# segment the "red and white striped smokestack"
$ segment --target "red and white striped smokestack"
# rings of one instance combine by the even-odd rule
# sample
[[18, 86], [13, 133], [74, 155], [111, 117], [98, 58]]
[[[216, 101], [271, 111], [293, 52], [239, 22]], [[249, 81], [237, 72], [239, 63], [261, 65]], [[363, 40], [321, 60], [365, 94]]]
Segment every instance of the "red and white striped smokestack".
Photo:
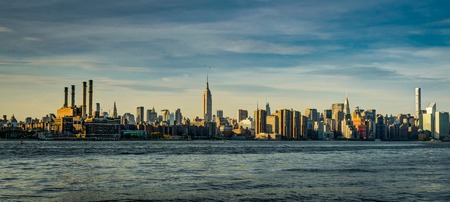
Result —
[[86, 114], [86, 94], [87, 82], [83, 81], [82, 98], [82, 116], [86, 116], [87, 112]]
[[64, 98], [64, 103], [63, 107], [66, 108], [68, 107], [68, 87], [65, 87], [64, 90], [65, 95], [64, 93], [65, 97]]
[[93, 97], [93, 80], [89, 80], [89, 93], [88, 91], [89, 95], [89, 117], [92, 117], [92, 113]]
[[71, 106], [72, 108], [75, 107], [75, 85], [71, 85], [72, 89], [71, 96], [72, 94]]

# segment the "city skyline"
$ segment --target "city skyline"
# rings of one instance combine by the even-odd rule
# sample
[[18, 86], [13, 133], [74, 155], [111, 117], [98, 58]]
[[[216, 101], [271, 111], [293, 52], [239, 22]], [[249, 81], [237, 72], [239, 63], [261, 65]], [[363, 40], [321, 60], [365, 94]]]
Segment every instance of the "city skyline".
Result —
[[205, 76], [209, 72], [209, 83], [213, 98], [212, 112], [223, 110], [224, 116], [235, 117], [238, 109], [247, 109], [252, 116], [258, 102], [269, 101], [271, 109], [296, 109], [302, 112], [307, 108], [315, 108], [321, 112], [335, 103], [343, 103], [348, 92], [352, 112], [357, 105], [363, 109], [375, 108], [379, 114], [415, 113], [414, 88], [421, 88], [422, 108], [433, 102], [437, 103], [437, 111], [450, 111], [450, 96], [445, 92], [450, 86], [449, 74], [450, 33], [448, 28], [450, 24], [449, 3], [445, 1], [422, 2], [418, 1], [399, 2], [393, 1], [362, 2], [358, 1], [344, 1], [334, 5], [324, 1], [229, 1], [225, 2], [219, 1], [136, 1], [131, 4], [118, 1], [110, 1], [106, 4], [99, 2], [83, 2], [76, 1], [54, 2], [2, 1], [0, 5], [0, 68], [1, 99], [0, 112], [9, 116], [13, 114], [21, 121], [29, 116], [39, 118], [49, 113], [56, 113], [56, 109], [63, 105], [63, 87], [76, 86], [76, 105], [81, 104], [82, 81], [96, 80], [94, 103], [101, 103], [102, 111], [113, 113], [113, 106], [116, 101], [118, 115], [135, 112], [137, 107], [175, 110], [179, 107], [185, 117], [202, 117], [202, 94], [205, 87]]

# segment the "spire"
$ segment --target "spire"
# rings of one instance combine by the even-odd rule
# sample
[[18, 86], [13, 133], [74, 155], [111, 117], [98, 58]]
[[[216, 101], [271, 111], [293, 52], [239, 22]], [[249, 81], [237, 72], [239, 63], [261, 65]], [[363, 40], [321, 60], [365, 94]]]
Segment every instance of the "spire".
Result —
[[113, 115], [113, 118], [117, 118], [117, 112], [116, 101], [114, 101]]
[[207, 75], [207, 89], [209, 89], [209, 83], [208, 72]]
[[348, 95], [346, 95], [346, 98], [344, 104], [344, 115], [346, 118], [347, 119], [351, 118], [350, 117], [350, 108], [348, 99]]

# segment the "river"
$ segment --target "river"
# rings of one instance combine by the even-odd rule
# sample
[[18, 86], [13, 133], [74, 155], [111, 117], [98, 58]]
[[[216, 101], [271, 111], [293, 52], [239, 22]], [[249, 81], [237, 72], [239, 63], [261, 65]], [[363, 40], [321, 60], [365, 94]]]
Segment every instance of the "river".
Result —
[[110, 141], [25, 141], [22, 145], [17, 141], [0, 141], [0, 201], [136, 201], [140, 200], [167, 201], [189, 200], [194, 201], [289, 201], [310, 200], [325, 201], [334, 200], [357, 201], [446, 201], [450, 199], [450, 143], [414, 142], [369, 142], [347, 141]]

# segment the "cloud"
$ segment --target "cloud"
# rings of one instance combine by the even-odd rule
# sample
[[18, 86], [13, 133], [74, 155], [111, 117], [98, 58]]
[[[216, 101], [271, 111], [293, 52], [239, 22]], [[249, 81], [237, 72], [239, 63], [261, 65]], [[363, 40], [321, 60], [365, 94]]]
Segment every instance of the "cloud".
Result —
[[9, 28], [5, 27], [0, 27], [0, 33], [3, 32], [12, 32], [13, 30]]
[[396, 78], [401, 76], [402, 75], [393, 70], [384, 69], [379, 67], [372, 67], [368, 66], [370, 67], [341, 67], [325, 69], [315, 70], [309, 71], [305, 73], [307, 74], [323, 76], [340, 76], [358, 78], [364, 80], [368, 79], [369, 80], [382, 80]]
[[32, 37], [24, 37], [23, 39], [27, 41], [41, 41], [43, 40], [38, 38]]

